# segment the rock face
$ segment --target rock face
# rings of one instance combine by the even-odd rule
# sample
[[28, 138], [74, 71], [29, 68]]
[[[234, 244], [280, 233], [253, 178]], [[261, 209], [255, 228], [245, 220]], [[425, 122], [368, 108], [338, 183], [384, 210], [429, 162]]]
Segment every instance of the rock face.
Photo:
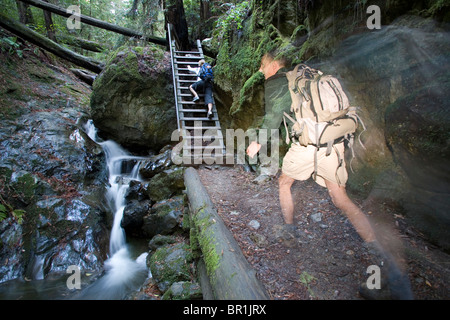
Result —
[[[370, 172], [375, 179], [366, 174], [369, 182], [365, 184], [374, 198], [393, 201], [404, 209], [413, 222], [434, 241], [445, 247], [450, 248], [450, 183], [450, 152], [448, 143], [449, 139], [450, 119], [449, 91], [450, 87], [450, 60], [448, 54], [450, 47], [450, 38], [447, 32], [438, 27], [435, 21], [405, 15], [379, 31], [352, 36], [345, 40], [330, 59], [324, 61], [320, 64], [325, 70], [339, 75], [351, 95], [353, 102], [361, 108], [361, 114], [368, 129], [361, 137], [368, 151], [358, 150], [358, 159], [353, 163], [358, 175]], [[355, 178], [350, 180], [351, 187], [356, 188], [362, 183]]]
[[151, 45], [147, 47], [120, 48], [111, 55], [103, 71], [94, 82], [91, 103], [92, 118], [101, 135], [133, 150], [157, 151], [170, 142], [171, 132], [177, 128], [170, 61], [169, 54], [156, 46]]
[[[9, 62], [0, 66], [0, 78], [8, 80], [9, 86], [13, 86], [16, 90], [3, 94], [0, 104], [0, 109], [4, 111], [12, 105], [16, 107], [9, 114], [3, 113], [0, 120], [0, 202], [8, 210], [2, 211], [7, 215], [0, 220], [0, 282], [20, 278], [31, 280], [44, 279], [49, 273], [66, 272], [69, 265], [76, 265], [85, 270], [100, 271], [107, 256], [109, 233], [105, 219], [103, 204], [104, 194], [103, 180], [106, 176], [102, 149], [89, 139], [77, 121], [86, 114], [86, 102], [91, 91], [61, 67], [50, 68], [44, 65], [32, 54], [19, 62], [7, 57]], [[6, 69], [16, 67], [15, 72]], [[33, 88], [33, 92], [29, 91], [28, 86]]]

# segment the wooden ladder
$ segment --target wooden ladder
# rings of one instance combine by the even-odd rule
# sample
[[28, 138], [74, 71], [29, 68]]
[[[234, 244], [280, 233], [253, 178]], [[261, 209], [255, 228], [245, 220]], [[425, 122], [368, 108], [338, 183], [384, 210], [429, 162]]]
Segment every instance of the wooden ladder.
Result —
[[204, 58], [203, 52], [200, 40], [197, 40], [197, 47], [191, 51], [181, 51], [177, 49], [177, 43], [173, 35], [170, 24], [168, 27], [173, 78], [174, 91], [179, 135], [182, 140], [178, 146], [174, 151], [179, 152], [179, 157], [182, 157], [184, 165], [213, 164], [213, 163], [222, 164], [225, 153], [225, 145], [216, 107], [213, 96], [213, 106], [212, 110], [213, 114], [211, 118], [207, 117], [208, 108], [204, 101], [204, 94], [199, 92], [200, 101], [192, 102], [193, 96], [188, 87], [197, 81], [197, 75], [189, 70], [188, 66], [192, 68], [198, 68], [198, 61]]

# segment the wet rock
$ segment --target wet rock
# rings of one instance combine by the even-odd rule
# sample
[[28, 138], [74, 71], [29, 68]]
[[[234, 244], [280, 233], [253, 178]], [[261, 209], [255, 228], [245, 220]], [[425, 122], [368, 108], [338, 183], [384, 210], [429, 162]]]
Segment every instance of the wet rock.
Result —
[[142, 236], [143, 232], [142, 231], [142, 227], [144, 223], [144, 217], [150, 212], [151, 208], [151, 200], [146, 200], [142, 201], [132, 200], [125, 206], [121, 223], [121, 227], [125, 230], [126, 233], [135, 236]]
[[149, 200], [148, 193], [147, 195], [146, 189], [148, 188], [148, 184], [146, 183], [142, 183], [139, 181], [132, 180], [129, 184], [129, 187], [125, 196], [125, 200], [127, 203], [133, 200], [141, 201], [145, 200]]
[[185, 189], [184, 182], [184, 168], [177, 167], [172, 169], [166, 170], [154, 176], [149, 182], [147, 191], [150, 198], [155, 201], [159, 201], [165, 199], [167, 199], [177, 194], [179, 194]]
[[150, 240], [149, 245], [149, 249], [150, 251], [154, 251], [160, 247], [161, 247], [168, 244], [172, 244], [176, 242], [176, 240], [174, 236], [166, 235], [156, 235]]
[[152, 237], [158, 234], [163, 234], [167, 235], [172, 233], [181, 227], [181, 223], [184, 212], [185, 202], [184, 196], [178, 196], [173, 198], [161, 201], [154, 204], [151, 210], [151, 213], [143, 217], [143, 221], [142, 230], [147, 237]]
[[172, 146], [167, 146], [162, 149], [158, 155], [150, 157], [150, 159], [143, 161], [139, 171], [140, 175], [145, 179], [149, 179], [161, 172], [168, 169], [173, 163], [171, 158], [172, 150]]
[[164, 300], [195, 300], [202, 299], [203, 297], [200, 285], [198, 283], [194, 283], [186, 281], [179, 281], [181, 282], [176, 282], [171, 285], [169, 289], [165, 292], [162, 298]]
[[153, 254], [147, 257], [147, 266], [150, 268], [153, 279], [157, 282], [158, 288], [163, 292], [167, 291], [173, 283], [181, 281], [191, 281], [192, 268], [191, 263], [193, 259], [192, 257], [192, 253], [189, 246], [185, 243], [179, 243], [174, 245], [166, 245], [157, 249]]

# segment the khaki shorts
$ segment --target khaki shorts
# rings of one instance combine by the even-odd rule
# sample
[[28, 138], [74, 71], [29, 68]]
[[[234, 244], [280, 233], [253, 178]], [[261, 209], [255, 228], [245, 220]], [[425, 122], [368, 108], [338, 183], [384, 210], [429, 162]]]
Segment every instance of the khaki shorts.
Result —
[[[336, 183], [341, 186], [345, 186], [348, 176], [346, 169], [344, 157], [344, 143], [339, 143], [334, 146], [330, 155], [326, 156], [326, 148], [320, 148], [317, 152], [317, 176], [315, 180], [321, 186], [326, 187], [325, 180], [326, 180]], [[312, 176], [314, 172], [314, 155], [316, 147], [309, 145], [306, 147], [296, 144], [292, 144], [289, 150], [283, 159], [282, 172], [293, 179], [304, 181]], [[339, 166], [340, 159], [343, 163]], [[336, 151], [336, 149], [339, 153], [339, 157]]]

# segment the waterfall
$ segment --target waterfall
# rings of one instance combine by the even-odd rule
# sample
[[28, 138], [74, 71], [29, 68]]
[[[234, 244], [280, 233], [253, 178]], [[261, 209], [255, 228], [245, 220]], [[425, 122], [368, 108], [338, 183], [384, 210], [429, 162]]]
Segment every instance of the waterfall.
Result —
[[126, 241], [125, 233], [121, 225], [123, 214], [125, 207], [125, 196], [129, 187], [129, 182], [133, 180], [140, 181], [139, 172], [140, 160], [145, 158], [132, 156], [118, 144], [112, 140], [103, 141], [97, 135], [97, 130], [90, 119], [85, 125], [84, 129], [88, 136], [94, 141], [101, 146], [105, 154], [109, 177], [106, 195], [106, 200], [111, 211], [114, 215], [113, 225], [111, 230], [108, 260], [105, 263], [106, 274], [92, 285], [82, 292], [78, 298], [87, 299], [121, 299], [128, 292], [139, 287], [143, 282], [148, 274], [145, 257], [148, 253], [143, 253], [135, 261], [130, 257], [130, 253]]

